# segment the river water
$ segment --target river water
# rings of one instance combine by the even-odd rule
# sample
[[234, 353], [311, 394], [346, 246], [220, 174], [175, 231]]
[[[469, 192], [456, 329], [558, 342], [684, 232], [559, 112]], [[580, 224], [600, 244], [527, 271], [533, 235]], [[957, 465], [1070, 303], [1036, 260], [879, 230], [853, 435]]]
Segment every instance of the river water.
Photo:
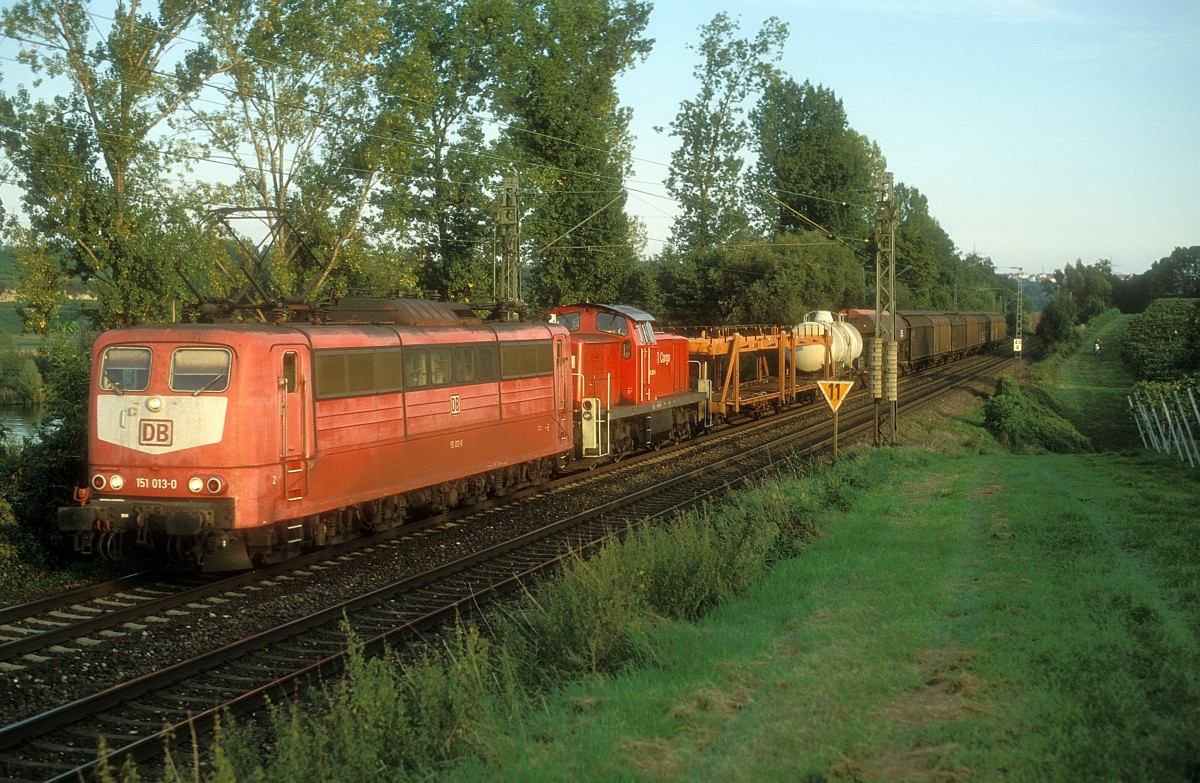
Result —
[[22, 407], [6, 407], [0, 407], [0, 432], [4, 432], [6, 442], [19, 443], [23, 438], [34, 437], [35, 429], [41, 418], [41, 411]]

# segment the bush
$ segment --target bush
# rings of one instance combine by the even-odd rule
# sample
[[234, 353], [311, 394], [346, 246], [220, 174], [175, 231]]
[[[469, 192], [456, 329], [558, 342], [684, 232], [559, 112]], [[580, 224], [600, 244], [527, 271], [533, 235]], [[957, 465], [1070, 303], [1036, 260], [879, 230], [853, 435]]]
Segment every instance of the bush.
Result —
[[17, 350], [10, 346], [0, 347], [0, 405], [19, 405], [31, 407], [41, 405], [45, 400], [45, 392], [42, 379], [35, 360], [31, 355]]
[[1152, 302], [1144, 312], [1131, 318], [1125, 330], [1121, 351], [1126, 363], [1140, 380], [1159, 381], [1173, 381], [1186, 373], [1200, 371], [1200, 299], [1159, 299]]
[[1003, 376], [997, 381], [997, 392], [984, 403], [984, 425], [998, 441], [1014, 452], [1023, 453], [1037, 453], [1041, 452], [1070, 453], [1088, 451], [1092, 449], [1089, 439], [1080, 433], [1067, 421], [1049, 408], [1026, 394], [1012, 376]]
[[1061, 292], [1057, 297], [1047, 304], [1040, 315], [1035, 332], [1039, 340], [1051, 351], [1074, 348], [1079, 343], [1079, 334], [1075, 328], [1078, 318], [1078, 308], [1069, 294]]

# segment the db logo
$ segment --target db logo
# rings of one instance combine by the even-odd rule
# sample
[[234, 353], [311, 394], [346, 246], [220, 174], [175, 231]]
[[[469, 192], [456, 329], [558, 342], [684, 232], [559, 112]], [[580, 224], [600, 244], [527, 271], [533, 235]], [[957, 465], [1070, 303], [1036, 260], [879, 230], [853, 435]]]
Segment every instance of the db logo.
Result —
[[173, 441], [173, 420], [160, 420], [146, 419], [139, 422], [139, 445], [162, 446], [171, 446]]

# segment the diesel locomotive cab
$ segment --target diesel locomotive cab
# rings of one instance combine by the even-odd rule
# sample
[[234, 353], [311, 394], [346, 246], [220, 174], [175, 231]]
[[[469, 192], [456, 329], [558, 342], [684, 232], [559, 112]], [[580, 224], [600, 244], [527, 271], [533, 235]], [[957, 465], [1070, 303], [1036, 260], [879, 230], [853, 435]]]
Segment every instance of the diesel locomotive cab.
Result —
[[654, 317], [637, 308], [620, 305], [579, 304], [552, 309], [550, 317], [569, 331], [571, 337], [576, 459], [584, 461], [619, 458], [635, 451], [689, 438], [706, 424], [711, 393], [706, 383], [696, 387], [690, 377], [688, 341], [682, 336], [654, 330]]

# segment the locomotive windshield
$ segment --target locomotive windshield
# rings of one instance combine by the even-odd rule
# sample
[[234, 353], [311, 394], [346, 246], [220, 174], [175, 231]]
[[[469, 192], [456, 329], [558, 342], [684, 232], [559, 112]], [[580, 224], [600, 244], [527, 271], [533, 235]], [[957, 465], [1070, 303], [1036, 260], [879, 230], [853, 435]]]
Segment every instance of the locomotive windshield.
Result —
[[172, 391], [181, 392], [191, 392], [194, 396], [204, 392], [221, 392], [228, 388], [231, 354], [227, 349], [217, 348], [184, 348], [175, 350], [172, 356], [169, 385]]
[[110, 347], [104, 351], [101, 367], [100, 387], [107, 391], [114, 391], [120, 394], [129, 391], [135, 392], [143, 391], [147, 388], [150, 374], [151, 352], [148, 348], [126, 347]]
[[574, 332], [579, 330], [581, 325], [581, 317], [579, 312], [570, 312], [566, 313], [559, 313], [554, 316], [554, 322], [558, 323], [568, 329], [568, 331]]
[[628, 319], [624, 316], [606, 312], [598, 312], [596, 316], [596, 329], [601, 332], [623, 336], [628, 335]]

